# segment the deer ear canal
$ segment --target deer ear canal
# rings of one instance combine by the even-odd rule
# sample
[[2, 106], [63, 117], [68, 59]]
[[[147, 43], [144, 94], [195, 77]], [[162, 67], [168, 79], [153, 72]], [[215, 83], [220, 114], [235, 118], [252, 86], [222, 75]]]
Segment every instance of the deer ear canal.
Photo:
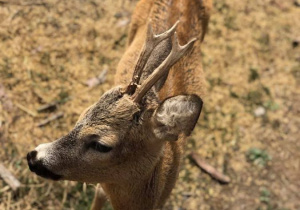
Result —
[[139, 121], [141, 116], [141, 112], [140, 111], [133, 114], [133, 121], [135, 124], [139, 124]]
[[200, 115], [203, 103], [201, 99], [196, 95], [181, 95], [173, 97], [167, 99], [157, 108], [152, 117], [153, 127], [153, 132], [158, 139], [170, 141], [177, 141], [179, 134], [184, 134], [185, 136], [189, 136], [193, 130], [197, 122]]

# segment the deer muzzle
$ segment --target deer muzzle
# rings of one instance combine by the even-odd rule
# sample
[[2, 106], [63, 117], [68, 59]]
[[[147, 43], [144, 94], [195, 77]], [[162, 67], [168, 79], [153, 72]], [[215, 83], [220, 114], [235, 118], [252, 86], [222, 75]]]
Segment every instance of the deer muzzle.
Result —
[[62, 176], [54, 173], [47, 168], [43, 162], [43, 161], [44, 160], [36, 158], [38, 157], [38, 151], [34, 150], [27, 154], [27, 159], [29, 168], [31, 171], [44, 178], [55, 180], [58, 180], [62, 178]]

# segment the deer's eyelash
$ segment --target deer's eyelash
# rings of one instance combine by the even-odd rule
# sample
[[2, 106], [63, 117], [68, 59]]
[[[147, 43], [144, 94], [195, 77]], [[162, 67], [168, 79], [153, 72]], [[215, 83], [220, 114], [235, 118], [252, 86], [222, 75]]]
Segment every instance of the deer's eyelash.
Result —
[[110, 152], [112, 149], [113, 148], [105, 145], [104, 145], [97, 141], [93, 141], [89, 144], [89, 148], [93, 149], [99, 152], [104, 153]]

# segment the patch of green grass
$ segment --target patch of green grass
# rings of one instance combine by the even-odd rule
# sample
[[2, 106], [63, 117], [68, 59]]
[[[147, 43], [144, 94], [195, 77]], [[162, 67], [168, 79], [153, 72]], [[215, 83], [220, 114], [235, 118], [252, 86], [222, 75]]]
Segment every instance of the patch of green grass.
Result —
[[284, 208], [280, 208], [271, 203], [271, 194], [270, 190], [269, 190], [265, 187], [263, 187], [262, 189], [261, 187], [259, 199], [260, 200], [260, 204], [258, 208], [256, 209], [259, 210], [288, 210], [290, 209]]
[[261, 149], [255, 148], [251, 148], [247, 151], [246, 155], [247, 159], [251, 162], [258, 166], [263, 167], [271, 160], [271, 156], [267, 153], [267, 151]]
[[280, 107], [278, 106], [280, 105], [275, 102], [271, 100], [269, 100], [265, 102], [264, 101], [263, 106], [267, 109], [273, 111], [275, 111], [279, 109]]
[[271, 194], [269, 190], [265, 188], [261, 188], [263, 189], [260, 191], [260, 201], [264, 203], [267, 203], [267, 205], [270, 201], [270, 196]]

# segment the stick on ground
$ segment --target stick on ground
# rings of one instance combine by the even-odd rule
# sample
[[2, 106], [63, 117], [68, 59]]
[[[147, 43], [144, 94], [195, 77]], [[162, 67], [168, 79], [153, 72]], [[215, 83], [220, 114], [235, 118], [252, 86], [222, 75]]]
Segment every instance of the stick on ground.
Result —
[[203, 160], [201, 159], [200, 155], [196, 154], [197, 153], [193, 153], [190, 155], [191, 157], [199, 167], [209, 174], [210, 176], [219, 181], [223, 183], [228, 183], [230, 182], [230, 178], [227, 176], [218, 171], [213, 167], [207, 163]]
[[51, 115], [45, 119], [41, 121], [41, 122], [36, 125], [39, 127], [41, 127], [46, 125], [52, 121], [53, 121], [62, 117], [63, 117], [64, 113], [62, 112], [58, 112], [56, 113]]
[[17, 106], [17, 107], [33, 117], [36, 117], [37, 115], [37, 113], [36, 112], [29, 109], [21, 104], [20, 104], [16, 102], [13, 103]]
[[104, 69], [97, 77], [91, 78], [90, 79], [86, 81], [86, 85], [91, 88], [99, 85], [104, 83], [106, 81], [108, 69], [106, 68], [104, 68]]
[[39, 107], [37, 109], [38, 112], [42, 112], [48, 110], [55, 109], [57, 105], [59, 102], [60, 101], [53, 101], [47, 104], [42, 105]]
[[11, 187], [13, 191], [17, 191], [21, 185], [21, 184], [15, 176], [0, 163], [0, 175], [5, 182]]

